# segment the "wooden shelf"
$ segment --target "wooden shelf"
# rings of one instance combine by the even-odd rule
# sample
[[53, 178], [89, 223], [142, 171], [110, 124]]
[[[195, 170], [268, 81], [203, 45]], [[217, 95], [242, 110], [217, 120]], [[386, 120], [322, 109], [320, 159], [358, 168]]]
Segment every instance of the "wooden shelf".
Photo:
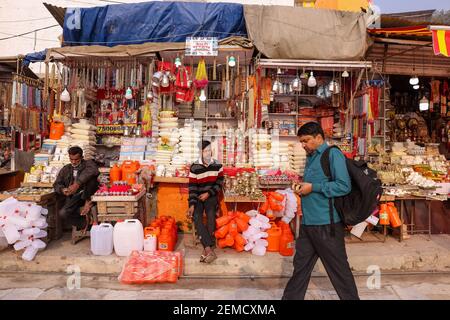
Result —
[[178, 117], [178, 119], [189, 119], [210, 120], [236, 120], [236, 117]]
[[[0, 194], [0, 201], [6, 200], [7, 198], [12, 197], [13, 197], [19, 201], [26, 201], [40, 203], [47, 200], [54, 198], [55, 194], [55, 192], [49, 192], [51, 193], [39, 194], [35, 194], [37, 195], [31, 194]], [[12, 193], [15, 190], [11, 190]]]
[[287, 113], [269, 113], [269, 115], [280, 116], [297, 116], [297, 114]]
[[122, 145], [120, 144], [96, 144], [93, 146], [98, 146], [102, 147], [102, 146], [110, 148], [116, 147], [120, 147]]
[[236, 118], [234, 117], [205, 117], [205, 119], [212, 120], [236, 120]]
[[224, 198], [224, 202], [227, 203], [263, 203], [267, 200], [266, 199], [265, 197], [260, 199], [251, 199], [247, 197], [243, 196], [225, 196]]
[[300, 95], [296, 94], [280, 94], [276, 93], [275, 95], [274, 93], [274, 96], [283, 97], [296, 97]]
[[53, 188], [53, 183], [47, 183], [39, 182], [35, 183], [31, 182], [22, 182], [21, 185], [21, 187], [27, 187], [44, 188]]
[[137, 201], [145, 195], [146, 191], [147, 190], [143, 189], [138, 194], [129, 196], [92, 196], [92, 201], [97, 202], [105, 201], [112, 202], [132, 201]]

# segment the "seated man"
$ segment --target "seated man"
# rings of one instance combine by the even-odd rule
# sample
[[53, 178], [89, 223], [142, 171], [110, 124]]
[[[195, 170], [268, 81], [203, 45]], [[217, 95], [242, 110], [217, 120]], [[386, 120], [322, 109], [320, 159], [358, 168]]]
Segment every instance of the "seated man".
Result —
[[84, 216], [88, 214], [93, 205], [91, 201], [91, 197], [97, 190], [99, 186], [97, 178], [99, 174], [98, 168], [93, 160], [83, 160], [83, 150], [79, 147], [73, 146], [68, 151], [71, 164], [64, 166], [59, 173], [53, 186], [57, 194], [64, 197], [63, 205], [58, 214], [64, 220], [71, 225], [81, 229], [88, 227]]

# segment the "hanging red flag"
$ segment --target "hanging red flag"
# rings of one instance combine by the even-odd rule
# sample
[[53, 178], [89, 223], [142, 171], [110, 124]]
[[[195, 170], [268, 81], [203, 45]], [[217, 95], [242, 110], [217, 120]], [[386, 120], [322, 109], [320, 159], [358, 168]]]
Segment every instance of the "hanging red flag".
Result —
[[432, 32], [433, 46], [435, 55], [439, 55], [440, 54], [449, 57], [450, 47], [450, 31], [448, 30], [432, 30]]

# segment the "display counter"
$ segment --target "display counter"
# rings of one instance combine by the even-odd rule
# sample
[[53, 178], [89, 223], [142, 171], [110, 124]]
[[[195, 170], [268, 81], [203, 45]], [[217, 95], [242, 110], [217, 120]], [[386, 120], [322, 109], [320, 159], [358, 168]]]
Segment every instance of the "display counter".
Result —
[[4, 191], [13, 189], [19, 187], [21, 182], [23, 179], [23, 172], [19, 171], [12, 171], [1, 169], [0, 170], [0, 191]]

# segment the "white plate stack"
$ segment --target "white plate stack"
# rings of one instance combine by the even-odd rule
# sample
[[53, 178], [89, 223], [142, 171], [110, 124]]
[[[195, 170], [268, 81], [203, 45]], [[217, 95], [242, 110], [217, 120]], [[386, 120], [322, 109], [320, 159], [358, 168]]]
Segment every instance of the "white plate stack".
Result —
[[[158, 125], [159, 136], [158, 141], [158, 148], [156, 154], [155, 161], [158, 166], [162, 165], [165, 167], [165, 171], [171, 171], [170, 167], [173, 155], [177, 148], [179, 142], [178, 119], [177, 117], [174, 117], [174, 113], [171, 111], [162, 111], [160, 113]], [[166, 176], [171, 174], [171, 172], [166, 172]]]
[[306, 152], [301, 144], [302, 143], [296, 142], [298, 143], [292, 144], [289, 147], [290, 162], [289, 160], [290, 168], [290, 169], [296, 172], [301, 176], [303, 176], [306, 162]]
[[271, 135], [264, 133], [255, 133], [251, 134], [251, 146], [250, 151], [252, 154], [252, 162], [255, 167], [262, 168], [269, 168], [274, 165], [272, 151], [272, 144]]
[[289, 169], [289, 162], [290, 158], [289, 151], [289, 142], [287, 141], [281, 141], [277, 139], [272, 139], [272, 150], [274, 165], [275, 168], [278, 168], [282, 170], [286, 170]]
[[178, 163], [184, 160], [184, 164], [190, 164], [198, 160], [200, 156], [200, 150], [199, 146], [201, 141], [201, 134], [200, 130], [196, 128], [192, 128], [191, 126], [186, 126], [180, 129], [180, 137], [179, 152], [176, 157], [176, 161], [177, 159]]

